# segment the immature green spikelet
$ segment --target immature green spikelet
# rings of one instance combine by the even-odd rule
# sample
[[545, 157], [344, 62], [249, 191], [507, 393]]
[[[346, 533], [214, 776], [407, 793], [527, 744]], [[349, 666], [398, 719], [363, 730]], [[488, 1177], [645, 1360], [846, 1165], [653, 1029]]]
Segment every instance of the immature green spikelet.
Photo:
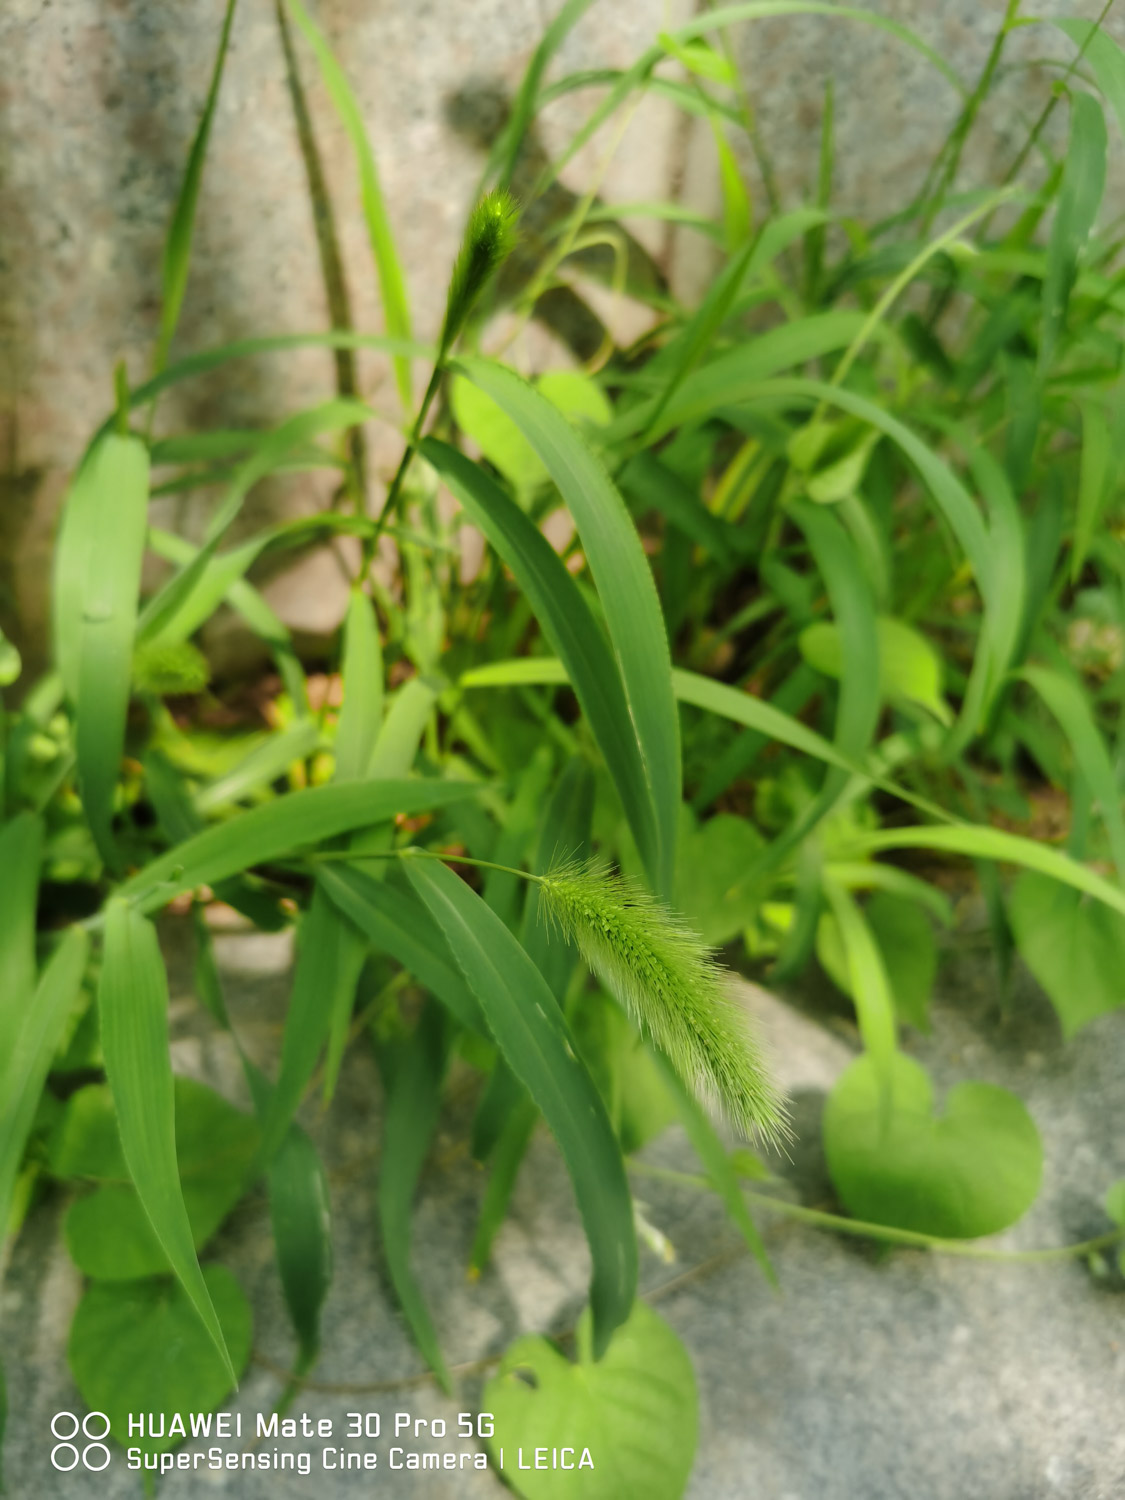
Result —
[[482, 197], [472, 211], [452, 273], [440, 343], [441, 357], [445, 356], [463, 327], [484, 287], [515, 246], [517, 207], [506, 190], [493, 190]]
[[210, 667], [204, 654], [190, 642], [177, 642], [167, 643], [156, 641], [139, 645], [134, 654], [132, 673], [135, 686], [141, 691], [160, 696], [193, 695], [202, 692], [210, 682]]
[[676, 1070], [696, 1091], [714, 1096], [736, 1127], [772, 1140], [787, 1134], [785, 1107], [742, 1012], [724, 986], [724, 972], [698, 937], [675, 915], [655, 901], [645, 890], [603, 869], [567, 865], [551, 872], [540, 885], [542, 907], [559, 930], [574, 942], [589, 966], [669, 1059]]

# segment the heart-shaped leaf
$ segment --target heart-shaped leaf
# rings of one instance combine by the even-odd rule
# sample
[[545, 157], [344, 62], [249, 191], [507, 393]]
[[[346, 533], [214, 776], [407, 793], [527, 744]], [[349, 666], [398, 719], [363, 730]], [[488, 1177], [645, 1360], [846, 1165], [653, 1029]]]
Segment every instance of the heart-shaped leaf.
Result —
[[[85, 1293], [74, 1317], [67, 1351], [72, 1373], [88, 1406], [109, 1416], [113, 1436], [122, 1443], [156, 1453], [174, 1445], [179, 1435], [142, 1439], [128, 1432], [128, 1415], [138, 1412], [169, 1413], [207, 1412], [217, 1406], [233, 1387], [229, 1373], [181, 1285], [171, 1277], [112, 1284], [95, 1282]], [[224, 1266], [210, 1265], [202, 1272], [236, 1372], [242, 1372], [249, 1358], [252, 1313], [237, 1280]]]
[[717, 814], [698, 829], [681, 827], [680, 846], [676, 871], [676, 903], [706, 944], [713, 946], [729, 941], [751, 921], [762, 893], [745, 885], [744, 878], [761, 853], [765, 842], [756, 827], [747, 820], [731, 814]]
[[1018, 1220], [1036, 1198], [1042, 1173], [1042, 1147], [1037, 1129], [1021, 1100], [1004, 1089], [981, 1083], [960, 1083], [949, 1093], [944, 1114], [934, 1115], [931, 1079], [918, 1063], [900, 1053], [893, 1058], [891, 1112], [883, 1118], [877, 1077], [869, 1059], [862, 1056], [845, 1071], [827, 1101], [824, 1118], [824, 1142], [829, 1172], [840, 1197], [854, 1217], [945, 1238], [975, 1238], [997, 1232]]
[[[93, 1192], [76, 1200], [67, 1213], [65, 1232], [69, 1251], [83, 1273], [97, 1278], [118, 1281], [168, 1272], [169, 1264], [127, 1175], [109, 1089], [93, 1084], [75, 1093], [54, 1131], [48, 1156], [55, 1176], [92, 1178], [101, 1184]], [[207, 1242], [241, 1196], [258, 1137], [254, 1122], [210, 1089], [187, 1078], [174, 1079], [177, 1157], [184, 1199], [197, 1250]]]
[[[590, 1354], [590, 1316], [586, 1312], [578, 1328], [579, 1363], [572, 1363], [542, 1337], [521, 1338], [506, 1353], [496, 1376], [484, 1387], [484, 1406], [494, 1414], [495, 1434], [490, 1443], [496, 1457], [503, 1447], [504, 1479], [528, 1500], [563, 1500], [579, 1491], [585, 1500], [618, 1500], [643, 1495], [646, 1500], [680, 1500], [692, 1468], [698, 1437], [697, 1395], [690, 1358], [674, 1331], [643, 1303], [637, 1303], [626, 1323], [619, 1328], [603, 1358], [595, 1364]], [[538, 1449], [549, 1466], [553, 1450], [570, 1449], [575, 1471], [534, 1466]], [[576, 1470], [586, 1449], [594, 1466]]]
[[[885, 697], [920, 705], [945, 725], [952, 723], [952, 714], [942, 694], [942, 660], [927, 639], [912, 627], [897, 619], [881, 615], [877, 621], [880, 689]], [[798, 645], [804, 659], [818, 671], [837, 679], [843, 675], [843, 648], [836, 624], [821, 621], [808, 626], [800, 634]]]
[[1125, 996], [1119, 977], [1125, 969], [1125, 918], [1102, 903], [1044, 876], [1027, 871], [1016, 880], [1008, 900], [1009, 916], [1020, 954], [1053, 1004], [1067, 1039], [1094, 1018], [1122, 1006]]

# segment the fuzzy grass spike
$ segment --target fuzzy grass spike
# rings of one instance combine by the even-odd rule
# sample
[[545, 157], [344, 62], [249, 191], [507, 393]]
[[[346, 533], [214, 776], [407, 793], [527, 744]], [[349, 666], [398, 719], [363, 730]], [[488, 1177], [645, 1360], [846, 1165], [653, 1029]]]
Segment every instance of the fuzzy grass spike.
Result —
[[654, 900], [644, 889], [604, 869], [570, 864], [558, 867], [540, 880], [541, 904], [552, 924], [576, 945], [587, 964], [625, 1008], [635, 1022], [666, 1055], [679, 1074], [699, 1092], [713, 1095], [736, 1127], [771, 1141], [788, 1135], [785, 1105], [765, 1066], [748, 1021], [726, 988], [723, 971], [697, 935], [677, 916]]
[[511, 252], [516, 240], [517, 208], [506, 190], [499, 189], [488, 193], [480, 199], [471, 212], [463, 241], [453, 269], [440, 341], [439, 365], [443, 361], [488, 282]]

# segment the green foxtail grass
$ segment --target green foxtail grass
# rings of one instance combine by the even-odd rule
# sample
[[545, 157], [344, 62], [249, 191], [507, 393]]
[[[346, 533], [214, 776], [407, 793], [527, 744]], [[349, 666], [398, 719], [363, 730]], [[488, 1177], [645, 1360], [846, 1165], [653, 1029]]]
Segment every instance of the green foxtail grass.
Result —
[[464, 237], [452, 272], [440, 342], [438, 365], [442, 363], [465, 324], [478, 298], [491, 278], [511, 252], [516, 242], [517, 207], [509, 193], [501, 188], [483, 195], [471, 212]]
[[784, 1102], [766, 1067], [749, 1022], [726, 986], [724, 969], [715, 962], [706, 946], [681, 918], [653, 898], [644, 888], [603, 868], [575, 863], [559, 866], [540, 880], [541, 901], [548, 920], [577, 946], [585, 961], [685, 1080], [703, 1094], [713, 1096], [736, 1127], [772, 1141], [787, 1136], [788, 1128]]

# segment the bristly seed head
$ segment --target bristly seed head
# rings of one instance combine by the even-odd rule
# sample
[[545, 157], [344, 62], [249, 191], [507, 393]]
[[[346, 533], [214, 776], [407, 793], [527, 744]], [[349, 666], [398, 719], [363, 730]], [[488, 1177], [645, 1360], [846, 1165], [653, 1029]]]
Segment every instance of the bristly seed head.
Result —
[[515, 202], [506, 190], [498, 189], [485, 194], [473, 208], [452, 274], [440, 343], [441, 357], [445, 356], [463, 327], [475, 303], [489, 280], [513, 249], [517, 237], [516, 224], [518, 213]]
[[541, 908], [562, 933], [575, 943], [586, 962], [693, 1089], [713, 1095], [736, 1127], [771, 1141], [788, 1136], [785, 1104], [765, 1065], [747, 1019], [724, 984], [724, 973], [700, 939], [680, 918], [658, 903], [644, 889], [602, 868], [574, 864], [557, 867], [541, 880]]

